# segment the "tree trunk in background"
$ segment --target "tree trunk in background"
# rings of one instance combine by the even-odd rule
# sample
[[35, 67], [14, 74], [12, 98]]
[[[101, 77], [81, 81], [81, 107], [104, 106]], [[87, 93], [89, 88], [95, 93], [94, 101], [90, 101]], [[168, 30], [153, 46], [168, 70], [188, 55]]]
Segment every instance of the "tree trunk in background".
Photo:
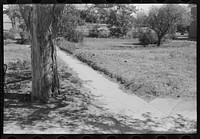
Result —
[[162, 37], [160, 36], [158, 36], [158, 39], [157, 46], [160, 46], [161, 44]]
[[[57, 94], [58, 92], [59, 86], [59, 82], [57, 68], [56, 53], [56, 49], [53, 43], [53, 39], [52, 35], [53, 31], [52, 25], [54, 21], [55, 20], [51, 20], [51, 9], [50, 10], [48, 14], [44, 12], [44, 7], [40, 6], [42, 5], [33, 5], [32, 19], [32, 23], [30, 34], [31, 32], [31, 39], [32, 43], [31, 52], [32, 77], [32, 89], [31, 98], [34, 99], [45, 100]], [[51, 7], [47, 7], [46, 11], [48, 8], [53, 8]], [[49, 14], [50, 16], [47, 15]], [[47, 18], [49, 17], [50, 19]]]

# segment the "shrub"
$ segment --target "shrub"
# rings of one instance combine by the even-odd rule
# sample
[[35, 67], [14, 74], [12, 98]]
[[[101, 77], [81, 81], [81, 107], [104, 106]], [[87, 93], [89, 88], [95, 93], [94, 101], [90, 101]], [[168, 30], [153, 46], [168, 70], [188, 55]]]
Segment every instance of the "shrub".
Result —
[[60, 37], [64, 37], [67, 41], [74, 42], [82, 42], [83, 40], [83, 33], [78, 30], [77, 31], [77, 27], [83, 24], [81, 19], [80, 18], [79, 12], [76, 8], [76, 6], [70, 4], [66, 4], [64, 9], [63, 12], [61, 19], [59, 23], [59, 28], [57, 33], [56, 36]]
[[132, 32], [132, 38], [139, 38], [139, 33], [137, 29], [133, 29]]
[[15, 34], [11, 32], [4, 32], [4, 37], [3, 35], [4, 39], [15, 39]]
[[25, 31], [21, 31], [20, 34], [21, 38], [21, 42], [19, 43], [24, 44], [30, 44], [30, 34], [29, 33]]
[[163, 39], [164, 40], [172, 40], [177, 39], [177, 35], [174, 33], [172, 34], [166, 34]]
[[8, 65], [8, 69], [11, 70], [25, 70], [30, 69], [31, 63], [29, 61], [23, 60], [25, 61], [18, 60], [15, 62], [9, 62]]
[[91, 37], [104, 38], [110, 37], [109, 36], [110, 33], [108, 29], [102, 28], [98, 25], [96, 25], [92, 26], [92, 27], [89, 31], [89, 35], [87, 36]]
[[126, 33], [125, 39], [126, 38], [130, 39], [133, 38], [138, 38], [138, 32], [136, 32], [133, 30], [129, 31]]
[[95, 26], [94, 25], [90, 31], [89, 29], [89, 37], [99, 37], [100, 29], [99, 31], [100, 26], [96, 25]]
[[68, 41], [78, 43], [79, 42], [83, 42], [83, 33], [79, 31], [75, 30], [71, 30], [71, 31], [64, 33], [64, 38]]
[[3, 36], [4, 40], [8, 39], [8, 32], [3, 32]]
[[169, 35], [169, 39], [173, 39], [171, 40], [177, 39], [177, 35], [174, 33]]
[[8, 31], [14, 34], [20, 33], [20, 31], [16, 29], [12, 28]]
[[109, 31], [104, 29], [103, 29], [99, 30], [99, 32], [98, 37], [101, 38], [108, 38], [109, 36]]
[[110, 36], [115, 37], [121, 37], [122, 36], [121, 29], [116, 27], [112, 27], [108, 29], [110, 30]]
[[149, 29], [140, 29], [139, 32], [139, 41], [141, 44], [146, 46], [147, 45], [152, 44], [156, 44], [158, 39], [157, 38], [156, 34], [151, 30]]
[[83, 42], [83, 33], [78, 31], [74, 31], [69, 37], [68, 41], [73, 42], [77, 42], [75, 43], [82, 42]]

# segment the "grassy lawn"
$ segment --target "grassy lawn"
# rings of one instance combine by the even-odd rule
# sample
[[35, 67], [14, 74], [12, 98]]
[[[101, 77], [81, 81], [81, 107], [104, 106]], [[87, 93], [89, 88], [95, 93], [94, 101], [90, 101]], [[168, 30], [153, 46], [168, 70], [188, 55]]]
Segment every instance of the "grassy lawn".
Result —
[[[147, 119], [143, 121], [138, 119], [131, 119], [123, 115], [114, 115], [103, 109], [99, 109], [97, 102], [93, 100], [93, 96], [87, 89], [83, 87], [81, 81], [73, 70], [67, 67], [61, 59], [58, 59], [58, 68], [61, 86], [60, 88], [61, 94], [50, 100], [44, 104], [37, 102], [31, 102], [29, 95], [31, 91], [31, 79], [24, 82], [16, 83], [7, 85], [7, 89], [5, 89], [4, 100], [4, 133], [38, 134], [38, 133], [69, 134], [78, 133], [82, 134], [89, 133], [107, 133], [155, 133], [159, 132], [152, 125], [152, 120]], [[4, 63], [8, 64], [8, 70], [6, 73], [6, 80], [20, 79], [21, 75], [27, 76], [31, 76], [30, 72], [30, 47], [26, 47], [26, 45], [20, 45], [11, 43], [4, 46]], [[82, 52], [82, 56], [86, 56], [95, 54], [94, 57], [98, 58], [100, 63], [102, 62], [101, 66], [106, 65], [105, 62], [110, 62], [101, 56], [106, 55], [106, 51], [110, 52], [107, 55], [114, 53], [114, 49], [109, 50], [104, 44], [100, 49], [93, 50], [88, 46], [84, 45], [81, 50], [80, 48], [74, 50], [77, 54]], [[171, 129], [172, 132], [179, 133], [177, 129], [181, 128], [184, 132], [190, 132], [196, 129], [195, 121], [186, 121], [190, 124], [182, 129], [182, 121], [181, 117], [178, 119], [173, 118], [173, 122], [176, 122], [178, 128]], [[168, 121], [165, 119], [158, 124], [157, 121], [153, 121], [153, 125], [160, 125], [162, 129], [162, 123]], [[78, 44], [77, 46], [73, 45], [77, 48], [84, 44]], [[117, 63], [114, 59], [118, 57], [113, 57], [113, 62], [111, 63]], [[115, 72], [120, 71], [118, 67], [116, 67]], [[117, 53], [121, 51], [116, 48]], [[108, 63], [107, 68], [111, 67]], [[130, 51], [126, 50], [127, 54]], [[95, 60], [92, 57], [90, 60]], [[29, 71], [28, 74], [24, 71]], [[131, 59], [125, 59], [130, 61]], [[101, 54], [100, 52], [105, 52]]]
[[75, 44], [64, 41], [60, 43], [60, 48], [64, 49], [75, 56], [82, 61], [85, 62], [96, 70], [102, 71], [104, 73], [121, 84], [121, 87], [128, 91], [127, 92], [135, 94], [149, 101], [157, 97], [196, 97], [196, 42], [179, 40], [169, 41], [159, 47], [152, 47], [154, 46], [144, 47], [139, 45], [137, 39], [112, 39], [90, 38], [85, 38], [83, 43], [79, 44]]
[[[51, 99], [45, 104], [37, 102], [30, 102], [31, 83], [31, 79], [25, 81], [12, 84], [7, 84], [7, 89], [5, 89], [4, 100], [4, 133], [10, 134], [10, 133], [33, 134], [42, 134], [46, 133], [59, 134], [73, 134], [104, 133], [147, 133], [153, 130], [148, 127], [142, 130], [133, 128], [136, 126], [139, 126], [144, 123], [146, 123], [146, 121], [136, 119], [135, 126], [129, 125], [130, 124], [124, 125], [124, 121], [120, 120], [124, 117], [120, 116], [111, 114], [105, 110], [98, 107], [98, 101], [93, 101], [93, 95], [89, 93], [87, 89], [83, 87], [81, 81], [73, 70], [67, 67], [64, 62], [60, 59], [58, 59], [58, 68], [60, 80], [60, 90], [61, 94]], [[6, 81], [11, 80], [19, 79], [22, 74], [26, 76], [31, 76], [30, 71], [30, 48], [24, 45], [20, 45], [11, 43], [4, 46], [4, 63], [8, 64], [8, 70], [6, 73]], [[28, 75], [24, 73], [25, 70], [28, 71]], [[127, 122], [127, 118], [125, 121]]]

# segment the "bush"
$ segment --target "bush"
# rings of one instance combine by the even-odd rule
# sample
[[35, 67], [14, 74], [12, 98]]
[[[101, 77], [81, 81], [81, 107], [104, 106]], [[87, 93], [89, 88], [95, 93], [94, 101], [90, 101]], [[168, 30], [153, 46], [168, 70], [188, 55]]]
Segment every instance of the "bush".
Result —
[[114, 37], [118, 37], [117, 38], [122, 36], [121, 29], [120, 28], [112, 27], [108, 29], [110, 30], [110, 36]]
[[177, 39], [177, 35], [174, 33], [169, 35], [169, 39], [173, 39], [171, 40]]
[[89, 37], [99, 37], [100, 29], [99, 31], [100, 26], [96, 25], [95, 26], [94, 25], [90, 31], [89, 29]]
[[5, 40], [8, 39], [15, 39], [15, 34], [11, 32], [4, 32], [4, 35], [3, 36]]
[[8, 31], [14, 34], [20, 33], [20, 31], [16, 29], [12, 28]]
[[8, 65], [8, 69], [11, 70], [25, 70], [30, 69], [31, 63], [29, 61], [23, 60], [25, 61], [18, 60], [15, 62], [9, 62]]
[[104, 29], [101, 29], [99, 32], [98, 37], [101, 38], [108, 38], [109, 36], [109, 31]]
[[139, 38], [139, 33], [137, 29], [133, 29], [132, 32], [132, 38]]
[[108, 29], [102, 28], [98, 25], [95, 25], [91, 27], [93, 28], [89, 30], [89, 35], [87, 36], [91, 37], [104, 38], [105, 38], [109, 37], [109, 33], [110, 33]]
[[72, 31], [67, 32], [64, 34], [64, 38], [69, 41], [72, 42], [78, 43], [79, 42], [83, 42], [83, 33], [79, 31], [75, 30], [70, 30]]
[[29, 33], [25, 31], [21, 31], [20, 34], [21, 38], [21, 42], [19, 43], [24, 44], [30, 44], [30, 34]]
[[8, 37], [9, 33], [7, 32], [3, 32], [3, 36], [4, 40], [8, 39]]
[[132, 31], [128, 31], [125, 36], [125, 38], [129, 39], [134, 38], [139, 38], [135, 36], [137, 35], [133, 34], [135, 33], [134, 30], [130, 30]]
[[164, 38], [162, 39], [165, 40], [173, 40], [177, 39], [177, 35], [175, 33], [173, 34], [166, 34]]
[[140, 28], [139, 33], [139, 41], [141, 44], [146, 46], [147, 45], [152, 44], [156, 44], [158, 39], [156, 35], [153, 31], [149, 29], [147, 29], [143, 30], [145, 29], [141, 30]]

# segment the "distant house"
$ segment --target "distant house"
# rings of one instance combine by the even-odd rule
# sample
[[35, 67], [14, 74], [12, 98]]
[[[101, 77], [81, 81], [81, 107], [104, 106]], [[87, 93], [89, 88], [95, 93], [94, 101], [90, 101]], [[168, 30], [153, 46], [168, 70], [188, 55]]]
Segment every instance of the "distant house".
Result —
[[[189, 38], [192, 39], [196, 39], [197, 37], [197, 19], [195, 19], [195, 20], [191, 22], [189, 29]], [[198, 17], [197, 16], [197, 6], [193, 6], [195, 7], [191, 7], [191, 12], [192, 16]]]

